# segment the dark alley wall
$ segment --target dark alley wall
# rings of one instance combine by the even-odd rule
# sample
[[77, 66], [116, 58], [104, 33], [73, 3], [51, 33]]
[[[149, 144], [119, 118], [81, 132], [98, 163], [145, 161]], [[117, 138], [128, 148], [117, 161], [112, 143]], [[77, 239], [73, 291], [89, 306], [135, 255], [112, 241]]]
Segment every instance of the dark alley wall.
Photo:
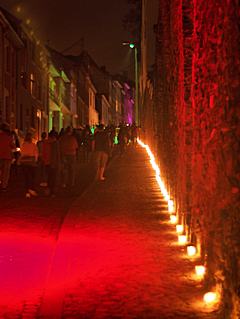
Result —
[[223, 301], [219, 318], [240, 318], [240, 210], [240, 122], [240, 100], [239, 77], [240, 73], [239, 46], [239, 28], [240, 14], [237, 0], [213, 0], [209, 1], [199, 0], [159, 0], [159, 18], [156, 30], [156, 72], [154, 90], [154, 104], [151, 113], [156, 124], [153, 141], [157, 135], [157, 145], [155, 149], [159, 159], [161, 169], [173, 196], [177, 202], [178, 213], [186, 226], [190, 240], [196, 243], [201, 253], [202, 261], [207, 265], [206, 289], [218, 285], [223, 289]]

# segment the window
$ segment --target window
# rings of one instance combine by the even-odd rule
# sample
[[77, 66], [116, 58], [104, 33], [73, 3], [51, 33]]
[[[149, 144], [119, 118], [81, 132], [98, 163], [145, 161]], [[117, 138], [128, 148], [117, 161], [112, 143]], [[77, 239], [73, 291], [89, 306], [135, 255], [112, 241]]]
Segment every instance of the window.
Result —
[[31, 72], [30, 77], [30, 91], [33, 96], [34, 94], [34, 76]]
[[119, 102], [120, 101], [116, 100], [116, 110], [118, 113], [119, 109]]
[[95, 103], [94, 99], [95, 97], [94, 93], [90, 88], [89, 91], [89, 106], [93, 108], [95, 108]]

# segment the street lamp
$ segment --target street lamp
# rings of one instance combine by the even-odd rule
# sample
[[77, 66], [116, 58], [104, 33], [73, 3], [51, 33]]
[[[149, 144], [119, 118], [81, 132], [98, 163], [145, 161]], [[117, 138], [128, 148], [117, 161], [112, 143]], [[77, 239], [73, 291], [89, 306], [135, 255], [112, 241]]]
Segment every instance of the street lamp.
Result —
[[123, 45], [127, 45], [132, 49], [134, 49], [134, 53], [135, 69], [135, 120], [137, 127], [139, 124], [139, 87], [138, 70], [138, 53], [136, 44], [131, 42], [124, 42]]

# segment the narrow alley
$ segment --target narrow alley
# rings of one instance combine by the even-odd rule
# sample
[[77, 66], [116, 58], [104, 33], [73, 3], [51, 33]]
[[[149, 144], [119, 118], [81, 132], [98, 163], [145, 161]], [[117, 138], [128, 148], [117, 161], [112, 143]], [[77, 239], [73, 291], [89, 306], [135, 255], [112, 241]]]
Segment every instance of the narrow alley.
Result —
[[0, 0], [0, 319], [240, 319], [240, 79], [240, 13], [239, 0], [131, 0], [73, 1], [35, 0]]

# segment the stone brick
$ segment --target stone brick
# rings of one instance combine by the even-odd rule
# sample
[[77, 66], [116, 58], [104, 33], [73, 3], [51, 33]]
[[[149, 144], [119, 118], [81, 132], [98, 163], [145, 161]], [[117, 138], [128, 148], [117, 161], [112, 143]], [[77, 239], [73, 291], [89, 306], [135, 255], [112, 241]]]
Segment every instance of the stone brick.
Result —
[[240, 179], [239, 134], [240, 107], [239, 80], [240, 69], [239, 48], [239, 9], [237, 1], [211, 1], [159, 0], [159, 20], [156, 29], [156, 73], [154, 97], [156, 132], [158, 139], [155, 151], [158, 155], [162, 173], [172, 194], [175, 198], [179, 215], [189, 230], [191, 239], [197, 242], [201, 248], [201, 259], [207, 264], [206, 288], [218, 285], [223, 287], [222, 310], [222, 318], [239, 318], [240, 275], [239, 270], [240, 243], [239, 200]]

